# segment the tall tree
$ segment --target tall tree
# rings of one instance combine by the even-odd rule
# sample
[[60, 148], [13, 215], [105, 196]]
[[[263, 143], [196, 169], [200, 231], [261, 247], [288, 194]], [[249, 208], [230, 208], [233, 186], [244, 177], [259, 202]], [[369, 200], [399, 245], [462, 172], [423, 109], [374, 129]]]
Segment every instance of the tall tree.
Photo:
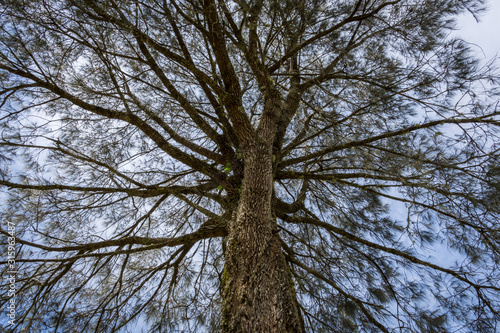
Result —
[[[467, 43], [451, 35], [455, 17], [462, 12], [480, 13], [483, 0], [168, 0], [58, 0], [44, 1], [2, 0], [0, 9], [1, 187], [6, 200], [2, 215], [2, 243], [8, 239], [7, 221], [16, 225], [16, 322], [9, 326], [2, 317], [2, 327], [18, 331], [85, 332], [137, 331], [142, 327], [154, 332], [187, 331], [260, 332], [497, 332], [500, 320], [499, 143], [498, 79], [491, 64], [481, 67]], [[5, 279], [0, 292], [4, 305], [10, 300]], [[7, 272], [7, 246], [2, 246], [2, 271]]]

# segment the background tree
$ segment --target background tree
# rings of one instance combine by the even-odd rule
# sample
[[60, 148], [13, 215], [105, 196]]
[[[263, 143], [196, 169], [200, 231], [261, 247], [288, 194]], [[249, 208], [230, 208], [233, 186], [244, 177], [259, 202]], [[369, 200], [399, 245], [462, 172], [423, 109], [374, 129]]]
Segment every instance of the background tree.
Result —
[[[21, 1], [0, 1], [1, 186], [7, 199], [1, 220], [17, 222], [17, 330], [67, 332], [153, 331], [294, 332], [496, 332], [499, 320], [499, 225], [498, 80], [490, 66], [479, 67], [466, 42], [450, 36], [456, 15], [463, 12], [478, 13], [484, 4], [478, 0], [289, 0], [233, 1], [199, 0]], [[389, 207], [405, 208], [407, 218], [397, 217]], [[8, 288], [3, 284], [0, 292], [5, 305]]]

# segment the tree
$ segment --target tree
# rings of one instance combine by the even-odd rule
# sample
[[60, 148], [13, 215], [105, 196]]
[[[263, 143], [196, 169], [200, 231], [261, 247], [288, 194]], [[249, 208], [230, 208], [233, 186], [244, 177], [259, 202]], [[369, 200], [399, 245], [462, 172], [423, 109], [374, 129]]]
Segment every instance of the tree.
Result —
[[[1, 325], [21, 331], [94, 332], [134, 331], [142, 327], [154, 332], [187, 331], [257, 332], [496, 332], [499, 323], [499, 211], [498, 78], [491, 63], [481, 67], [469, 44], [451, 35], [457, 14], [482, 12], [482, 0], [259, 0], [251, 1], [179, 0], [37, 1], [5, 0], [1, 2], [0, 72], [1, 84], [1, 185], [6, 201], [2, 215], [3, 244], [9, 234], [6, 221], [16, 225], [16, 325]], [[1, 248], [4, 274], [8, 269], [6, 247]], [[2, 304], [9, 302], [6, 283], [2, 282]], [[404, 209], [405, 218], [393, 213]]]

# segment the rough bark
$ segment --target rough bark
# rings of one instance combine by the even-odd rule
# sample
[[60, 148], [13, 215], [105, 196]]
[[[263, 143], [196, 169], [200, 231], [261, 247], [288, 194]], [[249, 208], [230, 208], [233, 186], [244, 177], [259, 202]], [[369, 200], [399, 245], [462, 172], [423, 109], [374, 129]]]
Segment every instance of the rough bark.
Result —
[[229, 226], [229, 233], [223, 282], [223, 327], [222, 332], [304, 332], [304, 327], [288, 266], [282, 251], [277, 231], [276, 219], [273, 215], [271, 204], [273, 185], [271, 145], [260, 143], [245, 153], [244, 177], [238, 209]]

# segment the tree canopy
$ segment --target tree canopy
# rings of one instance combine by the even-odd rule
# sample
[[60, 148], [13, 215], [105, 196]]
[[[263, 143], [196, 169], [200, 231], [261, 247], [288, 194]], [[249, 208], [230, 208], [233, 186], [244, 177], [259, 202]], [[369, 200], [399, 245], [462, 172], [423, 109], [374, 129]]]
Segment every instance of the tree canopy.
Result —
[[[2, 245], [8, 240], [7, 222], [16, 224], [16, 320], [13, 326], [0, 319], [1, 328], [33, 332], [136, 332], [142, 329], [153, 332], [252, 331], [248, 323], [258, 317], [258, 304], [267, 304], [281, 332], [497, 332], [500, 321], [500, 229], [499, 78], [493, 62], [481, 66], [470, 44], [452, 34], [457, 14], [480, 14], [486, 4], [481, 0], [106, 0], [4, 0], [0, 4], [0, 188], [5, 201], [2, 207]], [[5, 279], [0, 292], [4, 306], [10, 301]], [[2, 271], [7, 273], [7, 246], [2, 246]], [[270, 304], [263, 301], [265, 290], [276, 290]]]

